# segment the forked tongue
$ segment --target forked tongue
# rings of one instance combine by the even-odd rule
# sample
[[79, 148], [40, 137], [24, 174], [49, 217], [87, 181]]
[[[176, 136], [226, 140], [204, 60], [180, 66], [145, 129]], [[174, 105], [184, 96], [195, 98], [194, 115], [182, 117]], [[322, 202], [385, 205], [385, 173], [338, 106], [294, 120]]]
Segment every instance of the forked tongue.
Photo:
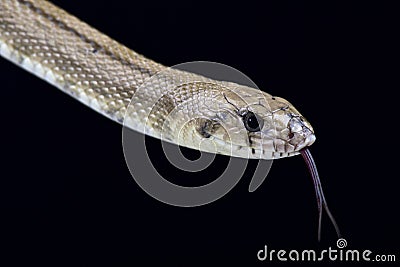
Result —
[[310, 173], [312, 177], [316, 194], [319, 215], [318, 224], [318, 241], [320, 241], [321, 237], [322, 210], [322, 208], [325, 210], [333, 225], [339, 239], [341, 236], [339, 228], [335, 220], [328, 207], [322, 188], [320, 180], [316, 166], [311, 153], [308, 148], [303, 148], [300, 152], [308, 167]]

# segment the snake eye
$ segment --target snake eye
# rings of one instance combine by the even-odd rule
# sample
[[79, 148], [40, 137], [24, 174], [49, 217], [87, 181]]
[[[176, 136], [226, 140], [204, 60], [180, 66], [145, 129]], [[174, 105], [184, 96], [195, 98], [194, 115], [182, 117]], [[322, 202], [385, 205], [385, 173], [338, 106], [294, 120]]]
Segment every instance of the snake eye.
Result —
[[248, 111], [243, 117], [243, 121], [246, 129], [250, 132], [256, 132], [263, 128], [264, 120], [252, 112]]

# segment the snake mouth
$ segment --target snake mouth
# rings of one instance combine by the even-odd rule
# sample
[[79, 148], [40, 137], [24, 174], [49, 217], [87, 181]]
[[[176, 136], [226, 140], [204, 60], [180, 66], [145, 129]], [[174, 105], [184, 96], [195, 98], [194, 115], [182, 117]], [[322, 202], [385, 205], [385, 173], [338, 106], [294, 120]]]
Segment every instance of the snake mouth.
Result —
[[315, 141], [316, 140], [316, 136], [312, 133], [308, 133], [310, 134], [307, 134], [303, 140], [303, 141], [298, 144], [297, 145], [295, 150], [298, 152], [304, 148], [311, 146]]
[[299, 154], [299, 152], [294, 150], [294, 147], [289, 144], [288, 143], [287, 150], [278, 151], [274, 150], [274, 145], [271, 139], [271, 142], [267, 141], [258, 143], [257, 141], [253, 142], [250, 146], [245, 146], [232, 143], [226, 141], [215, 137], [211, 137], [212, 139], [211, 141], [215, 143], [216, 147], [218, 147], [217, 151], [212, 151], [210, 150], [205, 152], [210, 152], [235, 157], [249, 159], [259, 159], [270, 160], [284, 158], [294, 156]]
[[310, 146], [315, 142], [316, 138], [316, 137], [313, 130], [311, 126], [303, 117], [299, 116], [293, 116], [290, 120], [288, 124], [289, 133], [288, 135], [288, 139], [289, 137], [288, 143], [294, 146], [294, 150], [298, 152], [304, 148]]

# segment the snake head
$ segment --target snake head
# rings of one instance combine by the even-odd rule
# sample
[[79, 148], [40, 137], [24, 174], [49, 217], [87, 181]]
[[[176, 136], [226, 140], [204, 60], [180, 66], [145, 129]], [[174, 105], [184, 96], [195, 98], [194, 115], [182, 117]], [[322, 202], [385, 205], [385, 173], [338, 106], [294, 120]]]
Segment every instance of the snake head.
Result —
[[[273, 146], [269, 148], [273, 151], [273, 158], [285, 157], [299, 154], [299, 151], [305, 147], [312, 145], [316, 139], [312, 126], [291, 103], [284, 99], [279, 97], [274, 97], [264, 93], [265, 99], [271, 109], [271, 114], [268, 116], [269, 120], [272, 124], [272, 131], [266, 129], [257, 136], [262, 140], [272, 140]], [[269, 135], [268, 132], [272, 132]]]
[[[274, 159], [297, 155], [302, 148], [309, 146], [316, 140], [313, 129], [309, 122], [286, 100], [282, 98], [272, 96], [259, 90], [245, 86], [230, 83], [226, 83], [224, 87], [228, 90], [221, 90], [219, 94], [213, 101], [202, 109], [213, 112], [201, 118], [196, 120], [195, 130], [203, 139], [203, 147], [199, 150], [215, 152], [231, 156], [246, 158], [269, 159]], [[208, 143], [212, 140], [212, 144]]]

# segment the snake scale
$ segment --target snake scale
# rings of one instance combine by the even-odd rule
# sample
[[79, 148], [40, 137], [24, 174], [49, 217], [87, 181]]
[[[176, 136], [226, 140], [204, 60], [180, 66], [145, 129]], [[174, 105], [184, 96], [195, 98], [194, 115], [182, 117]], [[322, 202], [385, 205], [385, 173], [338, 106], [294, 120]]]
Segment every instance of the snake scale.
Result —
[[[309, 122], [286, 100], [250, 87], [230, 82], [213, 80], [196, 74], [163, 66], [131, 50], [47, 1], [41, 0], [2, 0], [0, 4], [0, 55], [50, 83], [105, 116], [140, 132], [194, 149], [237, 157], [265, 159], [278, 159], [302, 153], [308, 163], [312, 159], [307, 148], [315, 141], [314, 131]], [[315, 167], [309, 165], [313, 175], [318, 199], [320, 214], [322, 205], [334, 221], [326, 205]]]

